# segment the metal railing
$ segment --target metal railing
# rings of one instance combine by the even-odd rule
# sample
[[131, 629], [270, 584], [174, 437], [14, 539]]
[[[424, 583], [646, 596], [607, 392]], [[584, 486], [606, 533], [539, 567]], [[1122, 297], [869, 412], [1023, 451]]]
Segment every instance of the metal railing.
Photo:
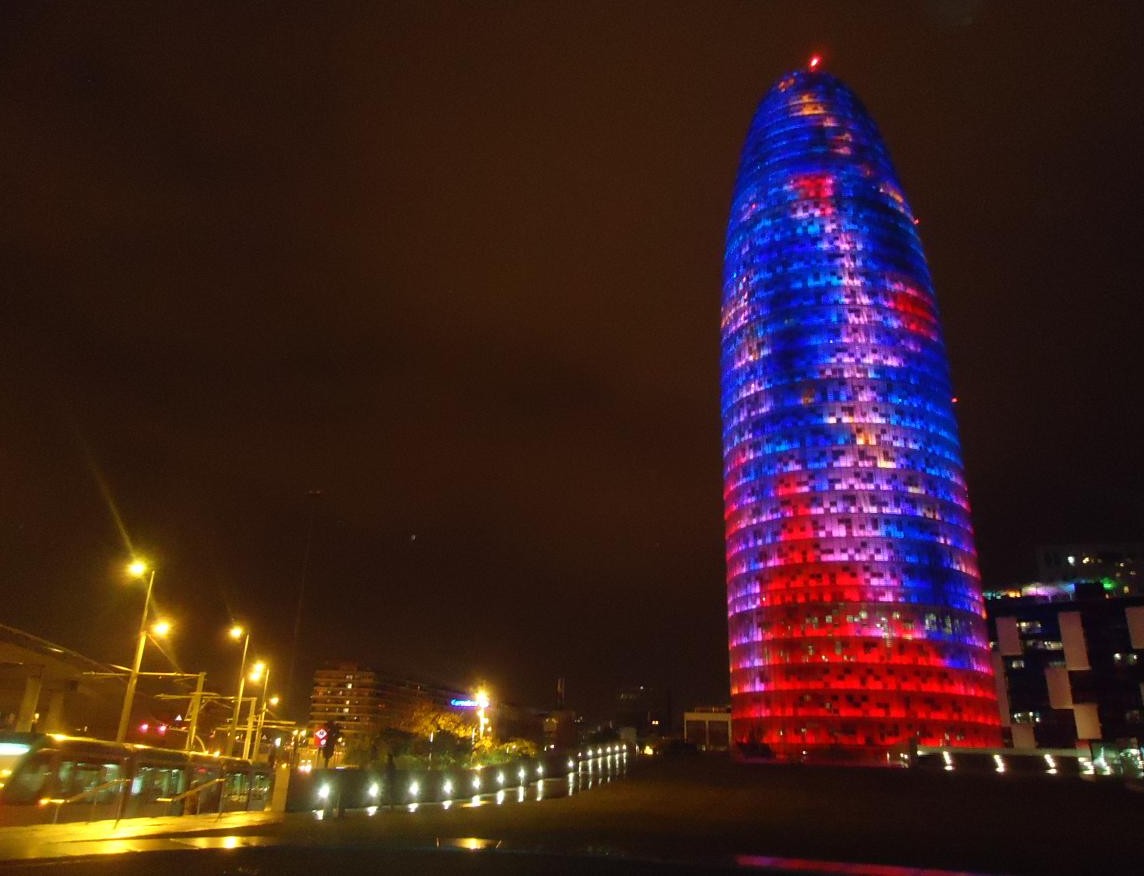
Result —
[[[156, 802], [168, 804], [167, 815], [171, 814], [171, 806], [176, 803], [181, 801], [188, 797], [198, 794], [206, 789], [225, 782], [227, 777], [223, 777], [215, 778], [197, 785], [177, 795], [170, 797], [161, 797], [157, 798]], [[220, 788], [217, 814], [219, 820], [223, 812], [223, 808], [226, 796]]]
[[[68, 798], [46, 798], [40, 801], [42, 805], [52, 805], [56, 807], [53, 815], [52, 824], [58, 823], [58, 817], [63, 805], [74, 803], [79, 801], [90, 795], [92, 796], [92, 803], [90, 815], [88, 821], [94, 820], [96, 806], [100, 803], [97, 794], [109, 788], [120, 786], [130, 782], [125, 778], [118, 778], [86, 789]], [[118, 800], [116, 819], [117, 823], [122, 814], [122, 794]]]

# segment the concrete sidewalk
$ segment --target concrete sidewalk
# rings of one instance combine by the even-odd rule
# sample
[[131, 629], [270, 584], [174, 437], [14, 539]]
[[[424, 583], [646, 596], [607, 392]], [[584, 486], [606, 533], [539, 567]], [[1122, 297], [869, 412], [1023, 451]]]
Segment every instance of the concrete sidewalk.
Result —
[[68, 857], [147, 850], [162, 846], [165, 841], [155, 839], [222, 831], [242, 830], [280, 823], [284, 817], [281, 813], [236, 812], [230, 813], [123, 819], [117, 823], [113, 820], [63, 823], [0, 828], [0, 861]]

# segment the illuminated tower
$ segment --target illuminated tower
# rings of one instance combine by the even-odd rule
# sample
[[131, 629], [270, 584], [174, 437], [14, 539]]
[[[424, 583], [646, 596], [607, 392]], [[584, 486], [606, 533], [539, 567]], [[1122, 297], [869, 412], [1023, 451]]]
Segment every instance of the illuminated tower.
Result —
[[999, 746], [1000, 723], [948, 369], [931, 281], [915, 225], [877, 128], [851, 90], [813, 68], [783, 76], [759, 104], [746, 140], [733, 199], [726, 242], [721, 355], [725, 517], [733, 732], [737, 741], [764, 743], [780, 756], [878, 757], [905, 743]]

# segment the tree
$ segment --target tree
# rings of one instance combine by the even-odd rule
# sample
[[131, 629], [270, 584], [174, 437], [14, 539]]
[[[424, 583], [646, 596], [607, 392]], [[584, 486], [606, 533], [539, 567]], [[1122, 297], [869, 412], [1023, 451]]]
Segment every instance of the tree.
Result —
[[538, 756], [540, 752], [538, 744], [531, 740], [517, 737], [509, 740], [502, 745], [500, 749], [511, 758], [534, 758]]
[[459, 739], [470, 736], [476, 725], [471, 716], [440, 708], [429, 702], [422, 702], [415, 707], [410, 716], [410, 730], [419, 737], [429, 739], [441, 733], [447, 733]]

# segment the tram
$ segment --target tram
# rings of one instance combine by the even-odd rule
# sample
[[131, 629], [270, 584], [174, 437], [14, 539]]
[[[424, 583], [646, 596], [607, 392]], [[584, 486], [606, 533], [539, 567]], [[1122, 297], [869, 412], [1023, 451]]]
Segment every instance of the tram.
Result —
[[0, 733], [0, 826], [154, 816], [263, 810], [269, 803], [271, 774], [269, 766], [239, 759], [54, 734]]

